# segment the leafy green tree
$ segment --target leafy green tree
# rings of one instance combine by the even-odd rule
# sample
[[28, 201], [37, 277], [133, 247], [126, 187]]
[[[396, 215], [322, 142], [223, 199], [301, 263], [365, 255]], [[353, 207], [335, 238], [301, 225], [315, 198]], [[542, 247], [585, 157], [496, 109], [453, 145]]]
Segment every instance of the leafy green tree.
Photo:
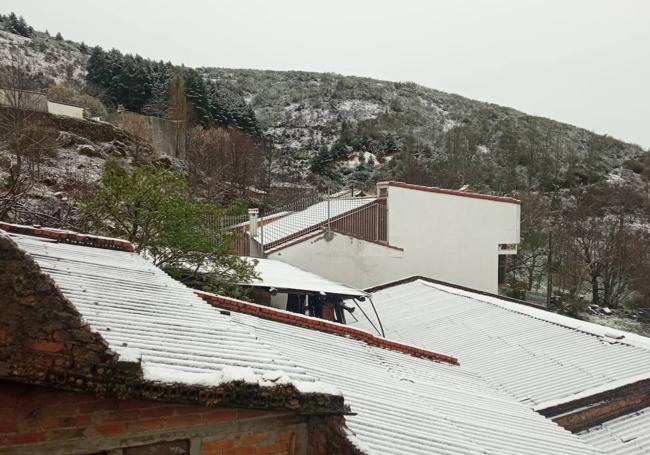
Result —
[[82, 222], [88, 230], [126, 239], [132, 242], [140, 254], [151, 259], [154, 264], [190, 284], [199, 284], [204, 289], [239, 296], [235, 284], [255, 278], [252, 267], [232, 253], [233, 234], [217, 229], [220, 211], [217, 207], [208, 203], [193, 200], [184, 177], [177, 172], [158, 169], [148, 165], [129, 170], [119, 160], [111, 159], [105, 165], [100, 188], [92, 198], [84, 202], [80, 210]]

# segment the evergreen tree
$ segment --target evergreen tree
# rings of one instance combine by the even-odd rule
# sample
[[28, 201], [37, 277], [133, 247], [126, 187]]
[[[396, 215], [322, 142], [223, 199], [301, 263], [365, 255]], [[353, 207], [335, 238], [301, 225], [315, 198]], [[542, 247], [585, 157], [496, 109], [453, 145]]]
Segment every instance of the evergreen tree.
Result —
[[26, 37], [31, 37], [34, 32], [33, 28], [27, 24], [25, 20], [22, 16], [18, 17], [12, 11], [7, 18], [8, 26], [8, 30], [13, 33]]

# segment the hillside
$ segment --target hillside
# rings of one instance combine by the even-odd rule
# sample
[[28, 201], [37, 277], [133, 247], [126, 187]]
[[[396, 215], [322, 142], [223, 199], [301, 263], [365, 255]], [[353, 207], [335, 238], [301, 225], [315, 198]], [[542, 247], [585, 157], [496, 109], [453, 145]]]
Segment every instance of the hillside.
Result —
[[279, 150], [288, 176], [297, 172], [304, 178], [309, 167], [339, 182], [360, 179], [359, 171], [372, 172], [372, 166], [363, 166], [364, 161], [383, 167], [378, 176], [395, 177], [401, 170], [397, 163], [387, 165], [400, 151], [427, 162], [451, 164], [450, 160], [457, 160], [468, 174], [459, 182], [499, 190], [503, 183], [473, 170], [493, 171], [493, 176], [515, 172], [524, 184], [539, 184], [541, 170], [533, 167], [557, 168], [548, 171], [558, 173], [558, 186], [570, 185], [572, 176], [585, 182], [605, 178], [611, 173], [634, 177], [621, 166], [629, 160], [635, 160], [644, 153], [640, 147], [604, 136], [600, 136], [578, 127], [524, 114], [513, 109], [476, 101], [410, 83], [391, 82], [326, 73], [287, 72], [207, 68], [200, 68], [206, 77], [235, 90], [252, 105], [261, 127]]
[[[525, 114], [509, 108], [476, 101], [410, 83], [400, 83], [326, 73], [290, 72], [210, 68], [198, 68], [207, 81], [214, 82], [216, 102], [228, 106], [238, 103], [237, 97], [253, 109], [259, 129], [275, 150], [274, 181], [308, 181], [313, 184], [344, 185], [363, 185], [378, 179], [392, 178], [449, 186], [468, 184], [485, 191], [510, 192], [525, 188], [551, 190], [619, 178], [635, 181], [643, 169], [643, 151], [640, 147], [569, 125]], [[6, 61], [12, 52], [19, 52], [30, 61], [42, 90], [52, 83], [68, 79], [83, 82], [91, 49], [82, 44], [54, 38], [45, 33], [35, 32], [28, 38], [0, 30], [0, 58]], [[0, 28], [7, 29], [6, 19], [2, 20]]]

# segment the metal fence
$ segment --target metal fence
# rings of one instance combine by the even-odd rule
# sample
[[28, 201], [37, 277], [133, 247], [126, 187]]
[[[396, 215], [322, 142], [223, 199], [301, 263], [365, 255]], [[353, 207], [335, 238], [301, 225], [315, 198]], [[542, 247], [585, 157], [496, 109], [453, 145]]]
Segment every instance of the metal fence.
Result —
[[[319, 195], [306, 197], [285, 205], [264, 211], [260, 210], [251, 234], [251, 225], [248, 215], [240, 215], [233, 217], [224, 217], [215, 225], [218, 229], [235, 234], [234, 249], [240, 255], [262, 255], [286, 243], [314, 234], [326, 231], [336, 232], [375, 242], [387, 242], [387, 213], [385, 200], [372, 197], [334, 197]], [[256, 251], [251, 251], [252, 244]]]

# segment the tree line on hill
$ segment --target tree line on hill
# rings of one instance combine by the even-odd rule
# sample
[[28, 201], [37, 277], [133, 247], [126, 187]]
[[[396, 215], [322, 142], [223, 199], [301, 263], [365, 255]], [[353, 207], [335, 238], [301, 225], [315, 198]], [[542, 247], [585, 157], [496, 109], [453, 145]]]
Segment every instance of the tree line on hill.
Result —
[[185, 95], [189, 103], [189, 120], [204, 127], [223, 126], [230, 126], [238, 128], [255, 137], [259, 137], [260, 133], [253, 110], [237, 94], [224, 89], [202, 77], [196, 70], [182, 66], [175, 66], [168, 62], [148, 60], [137, 55], [123, 54], [115, 49], [107, 51], [95, 46], [88, 61], [86, 81], [91, 89], [110, 107], [122, 106], [131, 111], [165, 118], [173, 107], [170, 103], [174, 96], [173, 91], [180, 78], [183, 82]]

